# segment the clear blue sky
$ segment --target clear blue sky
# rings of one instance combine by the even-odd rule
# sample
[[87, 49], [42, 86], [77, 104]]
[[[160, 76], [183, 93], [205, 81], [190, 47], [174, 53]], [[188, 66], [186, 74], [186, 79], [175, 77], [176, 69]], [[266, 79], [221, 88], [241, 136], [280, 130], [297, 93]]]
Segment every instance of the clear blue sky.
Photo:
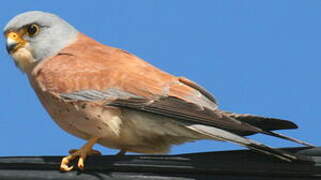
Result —
[[[282, 131], [284, 133], [308, 141], [317, 145], [321, 145], [320, 131], [321, 122], [321, 0], [267, 0], [263, 1], [251, 0], [204, 0], [200, 1], [176, 0], [143, 0], [135, 1], [131, 0], [81, 1], [77, 0], [59, 1], [50, 1], [36, 0], [32, 1], [10, 0], [2, 3], [0, 9], [0, 26], [3, 27], [14, 15], [31, 10], [40, 10], [57, 14], [73, 25], [82, 32], [103, 43], [130, 51], [162, 69], [176, 75], [185, 76], [204, 86], [216, 96], [220, 104], [221, 109], [242, 113], [250, 113], [292, 120], [301, 127], [297, 130]], [[85, 142], [68, 134], [54, 123], [40, 104], [26, 78], [14, 65], [3, 46], [0, 50], [0, 81], [2, 85], [0, 89], [0, 127], [1, 141], [0, 156], [23, 155], [62, 155], [67, 153], [69, 149], [79, 147]], [[234, 149], [241, 147], [227, 143], [222, 143], [211, 141], [201, 141], [173, 147], [172, 153], [180, 153]], [[276, 147], [294, 146], [296, 145], [282, 140], [260, 136], [254, 136], [255, 139]], [[99, 146], [95, 146], [105, 154], [115, 153], [115, 151]]]

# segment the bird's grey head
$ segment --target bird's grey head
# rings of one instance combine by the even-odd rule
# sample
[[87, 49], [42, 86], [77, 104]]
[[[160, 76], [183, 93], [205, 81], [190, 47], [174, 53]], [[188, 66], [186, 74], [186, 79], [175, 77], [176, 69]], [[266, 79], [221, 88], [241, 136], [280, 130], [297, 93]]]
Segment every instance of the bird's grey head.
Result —
[[76, 40], [78, 32], [75, 28], [56, 15], [39, 11], [30, 11], [18, 15], [11, 19], [5, 27], [4, 30], [4, 34], [7, 40], [6, 44], [8, 52], [12, 56], [19, 67], [23, 69], [24, 64], [28, 61], [38, 62], [56, 54], [62, 49]]

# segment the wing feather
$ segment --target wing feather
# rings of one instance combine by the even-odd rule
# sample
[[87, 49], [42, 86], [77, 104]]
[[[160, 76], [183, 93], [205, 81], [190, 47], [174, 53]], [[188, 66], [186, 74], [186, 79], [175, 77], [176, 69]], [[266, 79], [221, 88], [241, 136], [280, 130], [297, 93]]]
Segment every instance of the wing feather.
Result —
[[153, 100], [147, 99], [137, 98], [133, 98], [125, 99], [119, 98], [113, 101], [107, 103], [106, 105], [124, 107], [152, 113], [178, 119], [186, 122], [193, 123], [209, 125], [227, 130], [236, 131], [242, 131], [261, 132], [260, 129], [250, 125], [221, 114], [219, 110], [212, 110], [205, 107], [202, 107], [196, 104], [190, 103], [175, 97], [162, 97]]

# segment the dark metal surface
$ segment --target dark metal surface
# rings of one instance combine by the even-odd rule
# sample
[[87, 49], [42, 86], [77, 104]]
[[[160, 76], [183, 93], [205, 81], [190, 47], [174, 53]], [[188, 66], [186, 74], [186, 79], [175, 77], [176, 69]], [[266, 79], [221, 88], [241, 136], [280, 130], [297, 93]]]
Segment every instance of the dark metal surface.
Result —
[[176, 180], [197, 179], [220, 179], [224, 180], [245, 179], [263, 179], [321, 179], [321, 148], [315, 148], [311, 149], [303, 148], [291, 148], [286, 149], [301, 156], [305, 156], [311, 162], [302, 162], [288, 163], [262, 154], [247, 150], [200, 153], [176, 155], [143, 155], [135, 156], [133, 155], [121, 157], [109, 156], [89, 157], [86, 163], [86, 171], [75, 171], [64, 173], [58, 170], [61, 158], [56, 156], [36, 157], [0, 157], [0, 180], [11, 179], [30, 179], [34, 180], [41, 179], [51, 179], [68, 180], [72, 179], [81, 180], [124, 179], [157, 179], [172, 179]]

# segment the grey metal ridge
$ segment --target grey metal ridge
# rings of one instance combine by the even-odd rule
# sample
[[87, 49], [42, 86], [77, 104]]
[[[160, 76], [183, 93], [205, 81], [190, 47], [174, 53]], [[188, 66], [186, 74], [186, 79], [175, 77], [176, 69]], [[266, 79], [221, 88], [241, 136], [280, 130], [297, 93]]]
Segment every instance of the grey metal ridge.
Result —
[[305, 156], [310, 161], [302, 162], [296, 162], [290, 163], [268, 156], [248, 150], [225, 151], [185, 154], [173, 155], [129, 155], [121, 157], [111, 156], [107, 156], [89, 157], [86, 163], [85, 171], [76, 171], [64, 173], [58, 171], [61, 157], [57, 156], [25, 157], [0, 157], [0, 179], [74, 179], [148, 179], [210, 179], [214, 178], [227, 179], [239, 178], [250, 179], [310, 179], [321, 178], [321, 147], [316, 148], [286, 148], [286, 150], [301, 156]]

